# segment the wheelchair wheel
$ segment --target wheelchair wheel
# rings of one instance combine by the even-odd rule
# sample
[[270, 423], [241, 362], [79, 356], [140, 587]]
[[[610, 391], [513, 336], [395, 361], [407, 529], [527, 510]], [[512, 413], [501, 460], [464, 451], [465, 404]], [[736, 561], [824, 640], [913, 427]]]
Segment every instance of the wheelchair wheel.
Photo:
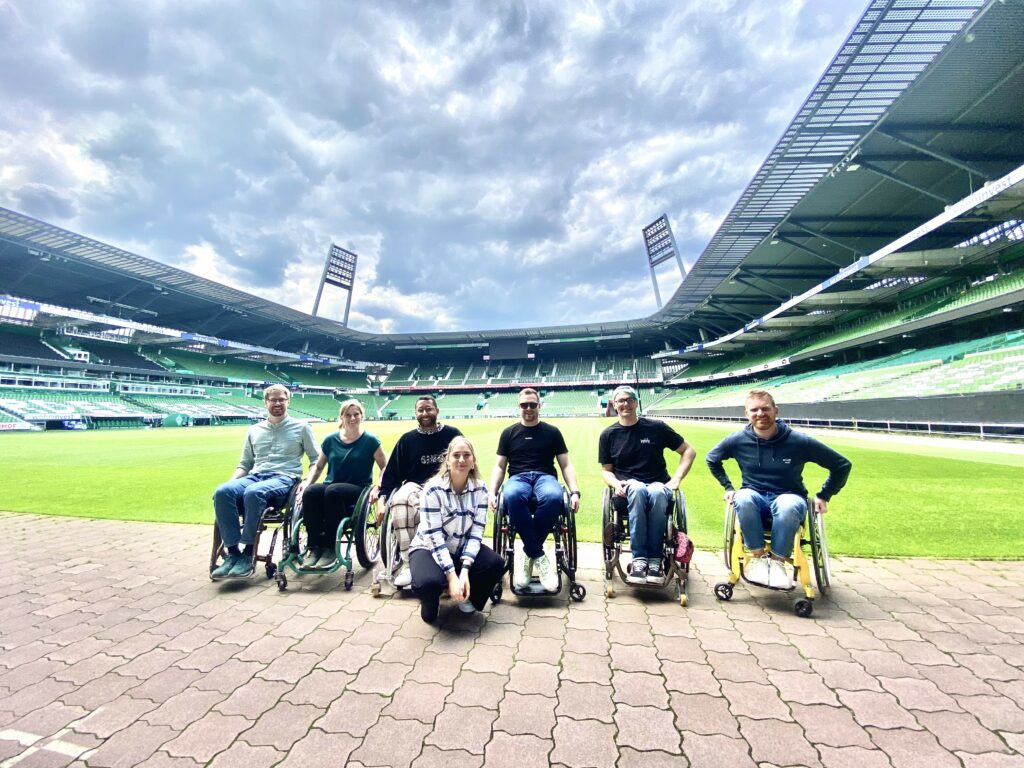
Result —
[[[505, 507], [503, 493], [499, 492], [495, 514], [493, 519], [492, 544], [493, 551], [506, 562], [506, 570], [511, 573], [513, 565], [514, 551], [514, 533], [509, 530], [508, 516]], [[500, 579], [497, 586], [501, 585]], [[500, 590], [498, 596], [500, 600]]]
[[610, 489], [605, 489], [602, 498], [602, 537], [603, 551], [606, 570], [606, 575], [610, 578], [615, 557], [616, 540], [614, 514]]
[[811, 558], [818, 590], [821, 597], [825, 597], [831, 583], [831, 574], [823, 516], [814, 512], [812, 505], [808, 513], [808, 526], [811, 551]]
[[673, 493], [674, 508], [673, 513], [673, 520], [676, 531], [680, 531], [684, 533], [688, 533], [688, 524], [685, 497], [681, 489], [677, 489]]
[[732, 552], [735, 536], [736, 514], [733, 504], [729, 503], [726, 506], [724, 527], [723, 544], [723, 550], [724, 560], [726, 568], [731, 570], [732, 566]]
[[398, 539], [392, 528], [392, 509], [388, 506], [379, 527], [379, 546], [383, 572], [389, 580], [394, 578], [397, 569], [399, 553], [398, 548]]
[[567, 501], [565, 507], [566, 518], [565, 519], [566, 530], [565, 535], [565, 552], [566, 566], [574, 582], [575, 576], [578, 565], [578, 551], [575, 512]]
[[209, 566], [209, 572], [212, 573], [217, 567], [224, 553], [224, 549], [219, 527], [216, 522], [214, 524], [213, 541]]
[[366, 487], [360, 495], [356, 505], [352, 527], [357, 559], [361, 567], [369, 570], [380, 555], [380, 532], [376, 522], [375, 505], [369, 503], [370, 488]]

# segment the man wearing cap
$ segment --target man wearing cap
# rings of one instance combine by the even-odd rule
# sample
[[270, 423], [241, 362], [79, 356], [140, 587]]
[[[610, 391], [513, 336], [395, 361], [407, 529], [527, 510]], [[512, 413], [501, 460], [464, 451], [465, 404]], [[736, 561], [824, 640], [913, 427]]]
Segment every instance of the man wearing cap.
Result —
[[[629, 516], [629, 534], [632, 557], [627, 577], [629, 583], [659, 583], [664, 579], [663, 548], [668, 519], [667, 512], [672, 495], [689, 471], [697, 453], [668, 423], [638, 415], [638, 394], [631, 386], [616, 387], [610, 400], [617, 412], [618, 420], [603, 431], [599, 437], [598, 460], [602, 467], [602, 477], [615, 495], [625, 497]], [[679, 453], [680, 459], [674, 475], [669, 476], [664, 455], [665, 448]]]
[[439, 409], [435, 398], [430, 395], [420, 395], [415, 402], [415, 417], [419, 426], [400, 437], [382, 474], [380, 493], [391, 509], [393, 529], [399, 546], [399, 557], [403, 565], [394, 580], [394, 587], [409, 587], [412, 581], [408, 555], [410, 543], [416, 533], [420, 519], [419, 506], [422, 487], [439, 469], [451, 440], [462, 433], [455, 427], [438, 423]]
[[[562, 489], [557, 480], [555, 465], [556, 460], [570, 492], [570, 505], [574, 511], [578, 509], [580, 495], [575, 474], [563, 436], [558, 428], [540, 420], [540, 397], [536, 389], [526, 388], [519, 393], [520, 422], [505, 429], [499, 439], [495, 466], [491, 475], [489, 501], [492, 509], [497, 509], [497, 494], [507, 469], [509, 476], [503, 494], [510, 521], [522, 540], [524, 557], [522, 570], [516, 569], [512, 576], [514, 588], [524, 589], [529, 585], [536, 569], [544, 591], [551, 592], [558, 590], [558, 573], [542, 548], [547, 537], [554, 529], [563, 503]], [[536, 497], [535, 513], [531, 516], [529, 506], [530, 497]]]
[[[707, 454], [706, 459], [709, 469], [725, 490], [725, 501], [732, 504], [740, 524], [744, 544], [754, 556], [742, 572], [747, 581], [774, 589], [791, 589], [792, 583], [786, 563], [792, 555], [796, 533], [807, 513], [807, 491], [802, 478], [803, 467], [809, 462], [826, 468], [830, 472], [814, 500], [814, 511], [819, 514], [827, 513], [828, 501], [845, 486], [852, 467], [850, 460], [808, 435], [794, 430], [777, 418], [779, 410], [771, 393], [757, 389], [749, 392], [745, 402], [745, 413], [750, 423], [745, 428], [726, 437]], [[723, 459], [735, 459], [740, 468], [742, 477], [741, 490], [735, 490], [722, 465]], [[766, 552], [765, 527], [771, 528], [771, 552]]]

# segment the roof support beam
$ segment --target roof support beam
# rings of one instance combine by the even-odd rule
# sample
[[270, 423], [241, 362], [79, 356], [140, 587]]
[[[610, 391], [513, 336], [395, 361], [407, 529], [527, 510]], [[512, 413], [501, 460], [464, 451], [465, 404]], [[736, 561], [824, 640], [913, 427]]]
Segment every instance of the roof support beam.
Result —
[[709, 298], [708, 305], [711, 308], [717, 311], [717, 313], [723, 314], [741, 323], [746, 323], [749, 318], [737, 314], [725, 308], [719, 300], [715, 298]]
[[790, 246], [826, 263], [839, 267], [847, 266], [844, 262], [835, 260], [817, 252], [781, 234], [777, 236], [779, 241], [785, 243]]
[[775, 294], [751, 282], [740, 276], [735, 276], [735, 281], [751, 289], [770, 297], [773, 301], [782, 302], [788, 300], [791, 296], [788, 291], [782, 294]]
[[747, 276], [767, 284], [783, 292], [785, 299], [791, 298], [793, 294], [789, 288], [762, 275], [754, 274], [747, 270], [741, 268], [737, 273], [737, 279], [742, 276]]
[[883, 128], [876, 130], [876, 134], [884, 136], [902, 145], [964, 171], [969, 174], [976, 175], [987, 181], [992, 180], [992, 175], [966, 162], [960, 160], [946, 153], [936, 150], [906, 137], [894, 131], [887, 131]]
[[789, 223], [794, 226], [815, 237], [849, 251], [859, 258], [865, 254], [858, 250], [819, 231], [810, 228], [803, 224], [790, 220]]
[[860, 161], [861, 168], [868, 170], [876, 174], [940, 202], [945, 206], [954, 204], [955, 200], [938, 194], [932, 191], [916, 185], [876, 166], [866, 161]]

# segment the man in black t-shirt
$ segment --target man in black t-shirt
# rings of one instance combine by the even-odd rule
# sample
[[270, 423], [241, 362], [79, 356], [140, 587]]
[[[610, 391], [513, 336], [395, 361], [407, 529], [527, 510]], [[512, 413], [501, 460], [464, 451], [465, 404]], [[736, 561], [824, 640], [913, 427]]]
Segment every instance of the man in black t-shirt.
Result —
[[[629, 514], [629, 537], [633, 557], [626, 580], [633, 583], [660, 583], [664, 577], [662, 557], [668, 505], [673, 493], [692, 466], [696, 452], [676, 431], [663, 421], [637, 416], [638, 396], [631, 386], [620, 386], [612, 393], [611, 400], [618, 414], [618, 421], [605, 429], [599, 437], [598, 460], [602, 467], [602, 477], [615, 495], [625, 497]], [[680, 460], [674, 475], [670, 479], [664, 456], [665, 448], [680, 453]]]
[[[505, 429], [500, 436], [495, 466], [489, 483], [491, 508], [496, 509], [498, 492], [507, 469], [509, 476], [503, 494], [510, 521], [522, 540], [524, 556], [521, 570], [517, 567], [512, 577], [514, 587], [522, 589], [529, 585], [536, 569], [542, 586], [548, 593], [558, 589], [558, 576], [554, 566], [544, 552], [543, 544], [557, 522], [562, 505], [562, 490], [557, 480], [555, 465], [557, 459], [564, 480], [570, 490], [570, 503], [574, 511], [578, 508], [580, 495], [575, 474], [562, 434], [555, 426], [539, 421], [540, 399], [536, 389], [526, 388], [519, 392], [520, 422]], [[537, 497], [535, 514], [530, 516], [529, 505], [530, 497]]]
[[403, 434], [396, 443], [381, 478], [380, 498], [387, 499], [392, 512], [392, 524], [399, 546], [402, 567], [393, 581], [397, 588], [411, 585], [411, 574], [408, 564], [408, 548], [419, 524], [419, 504], [422, 487], [438, 470], [443, 460], [449, 444], [453, 438], [462, 434], [457, 428], [437, 423], [439, 411], [435, 398], [430, 395], [422, 395], [415, 401], [415, 414], [418, 424], [417, 428]]

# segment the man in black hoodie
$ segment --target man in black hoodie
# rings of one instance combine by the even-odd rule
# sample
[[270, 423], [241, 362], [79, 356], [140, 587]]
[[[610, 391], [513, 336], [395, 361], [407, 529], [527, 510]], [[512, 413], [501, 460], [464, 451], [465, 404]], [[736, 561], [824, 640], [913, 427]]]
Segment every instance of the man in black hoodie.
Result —
[[[745, 400], [745, 413], [751, 424], [725, 438], [707, 454], [706, 460], [711, 472], [725, 489], [725, 502], [733, 504], [740, 523], [744, 544], [755, 558], [744, 569], [744, 576], [750, 582], [777, 589], [789, 589], [793, 585], [784, 562], [792, 556], [795, 535], [807, 512], [807, 492], [802, 479], [803, 466], [809, 462], [821, 466], [830, 472], [814, 500], [814, 511], [822, 515], [827, 511], [828, 501], [846, 484], [852, 465], [845, 457], [806, 434], [794, 431], [777, 419], [779, 410], [771, 394], [763, 390], [752, 390]], [[742, 474], [741, 490], [736, 491], [722, 465], [723, 459], [736, 459]], [[766, 552], [764, 530], [771, 526], [771, 554]]]

